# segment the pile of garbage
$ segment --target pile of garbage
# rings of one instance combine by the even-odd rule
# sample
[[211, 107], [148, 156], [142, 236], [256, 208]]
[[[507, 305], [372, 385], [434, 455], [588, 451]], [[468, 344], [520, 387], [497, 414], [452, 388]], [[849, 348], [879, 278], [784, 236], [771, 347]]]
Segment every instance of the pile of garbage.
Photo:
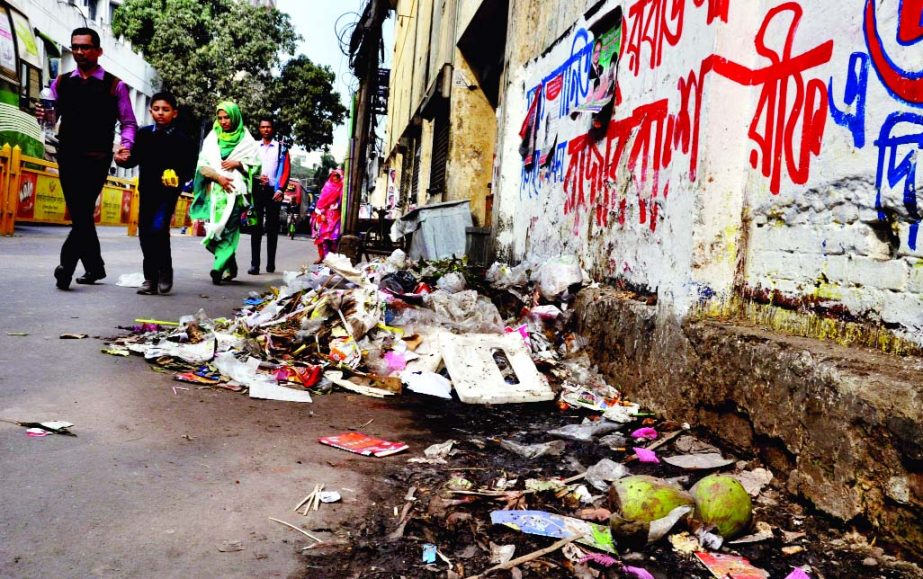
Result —
[[468, 285], [473, 274], [462, 260], [413, 264], [398, 249], [388, 258], [355, 268], [345, 256], [329, 254], [323, 264], [284, 274], [283, 285], [262, 295], [250, 294], [235, 319], [210, 319], [203, 311], [174, 322], [147, 321], [132, 328], [133, 334], [111, 340], [104, 352], [115, 355], [139, 354], [160, 367], [175, 372], [179, 381], [249, 393], [250, 397], [309, 402], [312, 395], [339, 388], [374, 397], [393, 396], [407, 390], [450, 399], [453, 389], [463, 402], [486, 404], [547, 401], [554, 397], [553, 389], [533, 360], [550, 366], [577, 345], [575, 339], [560, 332], [567, 320], [568, 290], [581, 286], [585, 277], [575, 259], [557, 259], [542, 265], [530, 276], [526, 267], [510, 268], [496, 264], [486, 274], [495, 291], [507, 292], [529, 306], [520, 308], [514, 326], [507, 325], [493, 301]]
[[[372, 397], [395, 397], [407, 390], [428, 397], [427, 417], [443, 412], [447, 420], [434, 420], [446, 437], [392, 469], [381, 492], [400, 491], [401, 503], [386, 495], [373, 497], [382, 510], [359, 528], [350, 529], [333, 553], [316, 544], [306, 556], [328, 557], [324, 566], [344, 574], [374, 567], [409, 576], [467, 577], [504, 571], [515, 577], [717, 577], [721, 578], [822, 577], [827, 554], [808, 540], [811, 520], [798, 505], [786, 504], [777, 479], [757, 461], [742, 461], [706, 441], [692, 426], [659, 419], [629, 401], [592, 366], [583, 339], [569, 330], [574, 293], [589, 280], [574, 257], [512, 267], [500, 263], [478, 272], [457, 260], [413, 264], [398, 249], [389, 258], [355, 267], [343, 256], [329, 254], [322, 264], [284, 275], [282, 287], [248, 297], [234, 319], [210, 319], [202, 312], [173, 323], [145, 321], [108, 345], [107, 354], [139, 354], [180, 381], [243, 392], [252, 397], [310, 403], [312, 396], [341, 389]], [[408, 451], [408, 445], [379, 440], [354, 432], [322, 439], [321, 443], [380, 458]], [[843, 556], [861, 567], [873, 546]], [[876, 552], [874, 562], [884, 564], [886, 556]]]

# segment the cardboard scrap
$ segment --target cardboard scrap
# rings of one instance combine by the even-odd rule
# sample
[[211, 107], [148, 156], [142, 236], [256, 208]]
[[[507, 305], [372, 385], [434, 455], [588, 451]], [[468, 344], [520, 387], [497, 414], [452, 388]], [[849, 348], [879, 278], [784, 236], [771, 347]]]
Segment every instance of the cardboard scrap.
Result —
[[[491, 334], [479, 334], [457, 335], [442, 333], [439, 337], [444, 363], [449, 372], [458, 397], [463, 402], [471, 404], [497, 404], [548, 401], [554, 399], [554, 394], [545, 377], [537, 370], [525, 345], [518, 334], [495, 335]], [[497, 351], [502, 351], [510, 363], [513, 380], [508, 381], [499, 367], [494, 355]]]
[[554, 514], [542, 511], [516, 510], [501, 510], [491, 512], [491, 523], [496, 524], [502, 524], [525, 533], [555, 538], [564, 539], [577, 536], [582, 536], [577, 542], [596, 549], [612, 553], [617, 553], [615, 547], [609, 526], [596, 524], [574, 518]]
[[390, 442], [354, 431], [338, 435], [319, 438], [320, 443], [354, 453], [366, 456], [384, 457], [401, 452], [409, 448], [406, 444], [399, 442]]

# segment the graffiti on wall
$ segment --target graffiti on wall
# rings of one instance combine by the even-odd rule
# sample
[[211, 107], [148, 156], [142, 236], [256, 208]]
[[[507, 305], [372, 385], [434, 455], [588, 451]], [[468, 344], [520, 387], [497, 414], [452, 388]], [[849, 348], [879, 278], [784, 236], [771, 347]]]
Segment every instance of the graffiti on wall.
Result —
[[[688, 156], [688, 167], [681, 167], [689, 183], [697, 179], [703, 97], [710, 78], [716, 76], [741, 86], [759, 89], [757, 105], [747, 133], [752, 146], [749, 156], [750, 165], [766, 178], [771, 192], [778, 195], [784, 182], [803, 184], [808, 181], [812, 157], [819, 156], [829, 109], [827, 84], [808, 73], [831, 60], [833, 45], [831, 39], [796, 54], [793, 47], [803, 10], [797, 2], [786, 2], [768, 11], [752, 43], [762, 63], [754, 69], [714, 53], [705, 57], [698, 67], [679, 79], [672, 96], [645, 103], [625, 112], [618, 108], [599, 136], [585, 129], [565, 140], [554, 130], [556, 118], [541, 114], [532, 101], [540, 134], [545, 128], [543, 144], [531, 153], [536, 162], [523, 168], [522, 196], [537, 197], [546, 185], [560, 186], [564, 194], [563, 209], [566, 215], [573, 215], [575, 232], [580, 228], [583, 215], [588, 215], [601, 227], [626, 223], [629, 204], [635, 202], [638, 221], [655, 232], [662, 203], [670, 196], [669, 176], [676, 156]], [[727, 18], [727, 3], [711, 3], [709, 21]], [[528, 95], [541, 95], [544, 80], [529, 91]], [[629, 9], [629, 17], [636, 6], [649, 6], [649, 0], [640, 0]], [[769, 30], [783, 31], [782, 38], [770, 38]], [[621, 57], [631, 63], [628, 46]], [[620, 96], [616, 88], [613, 101], [620, 105]], [[581, 111], [580, 105], [567, 110]], [[685, 4], [675, 1], [674, 8]], [[704, 3], [692, 0], [697, 7]], [[582, 38], [583, 29], [575, 37]]]
[[[863, 15], [863, 28], [867, 52], [857, 51], [850, 56], [842, 98], [843, 106], [837, 105], [833, 78], [829, 80], [831, 116], [835, 123], [850, 130], [856, 149], [863, 149], [867, 141], [867, 102], [869, 86], [869, 69], [873, 68], [882, 85], [893, 100], [895, 107], [923, 107], [923, 70], [908, 70], [897, 63], [908, 60], [919, 63], [919, 52], [923, 45], [923, 0], [899, 0], [896, 30], [883, 31], [879, 23], [878, 7], [874, 0], [866, 0]], [[923, 147], [923, 115], [895, 109], [883, 122], [874, 143], [878, 150], [875, 205], [881, 221], [892, 220], [884, 196], [892, 190], [902, 206], [904, 217], [910, 223], [908, 241], [909, 249], [916, 250], [921, 215], [917, 198], [918, 177], [916, 169], [918, 158]], [[894, 38], [890, 46], [886, 46], [885, 37]]]
[[[651, 70], [658, 68], [663, 62], [664, 47], [676, 47], [683, 35], [687, 3], [687, 0], [637, 0], [628, 10], [625, 54], [628, 70], [637, 77], [641, 73], [643, 63]], [[708, 5], [707, 23], [710, 24], [717, 19], [728, 22], [729, 0], [693, 0], [695, 7], [701, 7], [707, 1]], [[647, 51], [647, 61], [643, 59]]]

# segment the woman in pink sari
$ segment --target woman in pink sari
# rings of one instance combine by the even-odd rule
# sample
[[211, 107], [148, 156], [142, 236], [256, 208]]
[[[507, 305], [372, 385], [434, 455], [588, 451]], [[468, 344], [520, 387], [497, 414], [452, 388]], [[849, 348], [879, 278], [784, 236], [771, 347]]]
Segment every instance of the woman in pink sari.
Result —
[[341, 204], [343, 185], [343, 172], [339, 169], [332, 169], [327, 181], [323, 187], [312, 218], [312, 226], [319, 257], [315, 263], [320, 263], [328, 253], [337, 251], [337, 242], [340, 236]]

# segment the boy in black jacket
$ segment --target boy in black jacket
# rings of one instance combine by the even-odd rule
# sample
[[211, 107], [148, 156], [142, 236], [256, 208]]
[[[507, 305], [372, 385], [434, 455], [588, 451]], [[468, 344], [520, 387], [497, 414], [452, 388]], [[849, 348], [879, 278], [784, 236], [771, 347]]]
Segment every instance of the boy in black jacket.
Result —
[[178, 115], [176, 98], [169, 92], [158, 92], [152, 98], [150, 111], [156, 124], [139, 129], [129, 160], [123, 166], [140, 166], [139, 188], [140, 200], [139, 225], [139, 236], [143, 257], [143, 269], [145, 281], [137, 293], [144, 295], [167, 294], [172, 289], [173, 273], [170, 243], [170, 224], [182, 185], [193, 177], [197, 161], [197, 144], [173, 123]]

